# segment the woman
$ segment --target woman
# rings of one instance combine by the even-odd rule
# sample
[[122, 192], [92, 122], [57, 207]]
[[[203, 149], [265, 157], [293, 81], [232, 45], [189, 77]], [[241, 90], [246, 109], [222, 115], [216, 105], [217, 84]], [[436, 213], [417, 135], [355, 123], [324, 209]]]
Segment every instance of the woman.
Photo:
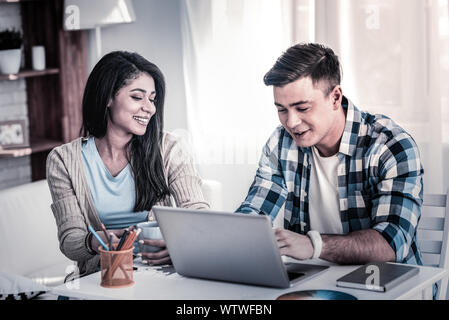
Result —
[[[125, 228], [154, 218], [151, 209], [154, 205], [171, 206], [171, 195], [179, 207], [202, 209], [210, 207], [201, 193], [201, 181], [193, 166], [191, 159], [172, 135], [163, 132], [163, 110], [165, 90], [165, 80], [159, 68], [136, 53], [117, 51], [106, 55], [96, 64], [87, 81], [82, 103], [83, 115], [83, 137], [51, 150], [47, 160], [47, 179], [53, 199], [52, 210], [56, 220], [61, 251], [71, 260], [77, 261], [81, 276], [97, 271], [99, 264], [98, 241], [88, 230], [89, 224], [96, 230], [101, 230], [101, 223], [113, 234], [113, 241], [117, 243]], [[142, 258], [153, 264], [163, 264], [171, 261], [163, 241], [158, 245], [165, 248], [157, 253], [142, 253]], [[97, 233], [106, 240], [102, 232]]]

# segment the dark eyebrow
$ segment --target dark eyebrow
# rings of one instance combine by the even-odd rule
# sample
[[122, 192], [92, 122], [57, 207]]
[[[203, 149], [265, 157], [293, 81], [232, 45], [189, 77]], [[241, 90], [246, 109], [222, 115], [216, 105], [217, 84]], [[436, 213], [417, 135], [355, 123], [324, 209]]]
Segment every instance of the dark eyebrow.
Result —
[[[135, 88], [135, 89], [130, 90], [130, 92], [139, 91], [143, 93], [146, 93], [147, 91], [143, 89], [139, 88]], [[154, 94], [157, 92], [153, 91], [152, 91], [150, 95]]]
[[302, 100], [291, 104], [289, 105], [291, 106], [296, 106], [309, 103], [311, 102], [308, 100]]
[[[291, 104], [288, 106], [292, 106], [291, 107], [300, 105], [310, 103], [310, 101], [308, 100], [300, 100], [302, 101], [298, 101]], [[282, 104], [275, 102], [274, 103], [275, 105], [279, 107], [285, 107]]]

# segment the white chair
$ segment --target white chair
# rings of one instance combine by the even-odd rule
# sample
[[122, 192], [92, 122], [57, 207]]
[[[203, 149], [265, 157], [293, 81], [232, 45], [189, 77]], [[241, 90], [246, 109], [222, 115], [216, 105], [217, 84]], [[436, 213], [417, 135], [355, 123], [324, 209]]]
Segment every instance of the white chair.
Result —
[[208, 201], [212, 210], [216, 210], [219, 211], [223, 210], [223, 193], [222, 186], [221, 182], [214, 180], [207, 179], [203, 179], [202, 182], [202, 190], [204, 198]]
[[[449, 215], [449, 189], [447, 194], [430, 194], [424, 195], [422, 211], [421, 217], [417, 232], [418, 240], [418, 245], [422, 253], [424, 265], [449, 269], [449, 249], [448, 245]], [[446, 277], [438, 283], [438, 291], [436, 299], [441, 300], [446, 299], [446, 295], [448, 283], [448, 277]], [[443, 208], [444, 213], [438, 212], [431, 207]]]
[[52, 202], [50, 191], [46, 180], [40, 180], [0, 191], [0, 271], [19, 275], [34, 279], [43, 285], [50, 286], [62, 284], [67, 273], [68, 268], [72, 268], [73, 263], [60, 252], [56, 224], [50, 206]]

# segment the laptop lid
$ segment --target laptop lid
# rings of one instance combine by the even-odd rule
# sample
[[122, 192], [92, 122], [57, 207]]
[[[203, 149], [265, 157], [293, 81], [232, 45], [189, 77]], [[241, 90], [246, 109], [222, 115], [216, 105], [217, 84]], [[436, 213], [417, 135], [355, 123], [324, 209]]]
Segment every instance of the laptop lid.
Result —
[[206, 210], [194, 210], [154, 206], [153, 210], [159, 225], [176, 272], [184, 276], [243, 283], [285, 288], [290, 286], [290, 281], [279, 251], [269, 217], [264, 215], [257, 215], [219, 212]]

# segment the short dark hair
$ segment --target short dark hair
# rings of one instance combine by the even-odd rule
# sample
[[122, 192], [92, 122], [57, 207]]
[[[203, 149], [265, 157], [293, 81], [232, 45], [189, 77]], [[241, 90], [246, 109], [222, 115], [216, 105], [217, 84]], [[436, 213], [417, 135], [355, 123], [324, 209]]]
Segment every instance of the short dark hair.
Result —
[[155, 101], [156, 112], [151, 118], [144, 135], [140, 136], [134, 135], [128, 144], [130, 152], [129, 162], [131, 166], [135, 183], [136, 198], [134, 211], [150, 210], [154, 204], [169, 195], [169, 189], [165, 180], [161, 147], [163, 132], [163, 120], [165, 89], [165, 79], [160, 69], [155, 65], [136, 53], [123, 51], [113, 51], [102, 57], [95, 66], [89, 76], [85, 87], [82, 104], [83, 122], [81, 132], [85, 137], [92, 136], [100, 138], [104, 137], [107, 131], [108, 119], [108, 102], [117, 95], [120, 89], [142, 74], [147, 74], [153, 78], [156, 92]]
[[301, 78], [310, 76], [314, 85], [323, 80], [327, 81], [328, 85], [324, 92], [325, 96], [329, 95], [335, 86], [340, 84], [341, 77], [340, 70], [340, 64], [337, 56], [332, 49], [320, 44], [312, 43], [301, 43], [291, 47], [279, 57], [274, 65], [264, 76], [264, 82], [267, 86], [271, 85], [281, 87], [287, 84], [295, 81]]

